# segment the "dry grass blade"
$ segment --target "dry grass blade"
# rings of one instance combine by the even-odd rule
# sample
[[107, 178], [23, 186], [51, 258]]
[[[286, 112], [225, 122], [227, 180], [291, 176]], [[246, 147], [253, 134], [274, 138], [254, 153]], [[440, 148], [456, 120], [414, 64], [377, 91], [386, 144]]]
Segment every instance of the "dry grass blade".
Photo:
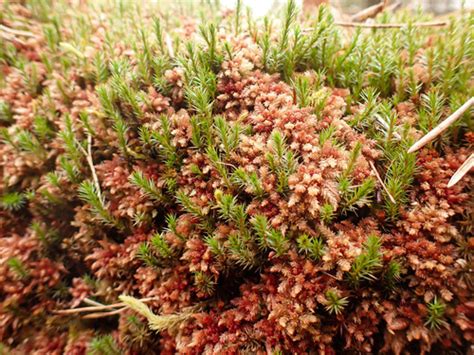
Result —
[[453, 186], [461, 180], [474, 166], [474, 153], [472, 153], [450, 179], [447, 186], [449, 188]]
[[383, 1], [379, 3], [366, 8], [358, 12], [351, 17], [351, 21], [354, 22], [360, 22], [366, 20], [366, 19], [374, 17], [379, 13], [383, 11], [386, 5], [386, 1]]
[[0, 23], [0, 31], [14, 35], [27, 37], [36, 38], [37, 36], [31, 32], [13, 29], [4, 25], [1, 25]]
[[[336, 25], [344, 27], [349, 27], [372, 28], [388, 29], [392, 28], [405, 28], [410, 24], [405, 23], [373, 23], [351, 22], [347, 22], [341, 21], [339, 22], [335, 22]], [[434, 21], [430, 22], [419, 22], [411, 24], [413, 27], [442, 27], [447, 25], [449, 23], [446, 21]]]
[[393, 12], [400, 8], [403, 4], [403, 2], [402, 1], [398, 1], [394, 3], [393, 4], [387, 5], [385, 10], [389, 12]]
[[[72, 314], [76, 313], [100, 311], [112, 309], [116, 309], [117, 308], [126, 306], [126, 304], [122, 302], [118, 302], [120, 303], [116, 303], [108, 305], [102, 305], [100, 304], [96, 306], [83, 307], [70, 309], [58, 310], [54, 311], [54, 313], [59, 314]], [[156, 298], [158, 297], [148, 297], [150, 298], [145, 298], [139, 300], [142, 302], [147, 302], [158, 299]], [[91, 299], [87, 301], [90, 303]], [[93, 301], [91, 301], [95, 303], [97, 302]]]
[[[339, 21], [335, 21], [334, 24], [343, 27], [353, 27], [373, 29], [397, 29], [409, 27], [409, 23], [373, 23], [361, 22]], [[448, 25], [448, 21], [434, 21], [430, 22], [419, 22], [411, 23], [411, 26], [416, 27], [443, 27]], [[306, 28], [301, 31], [305, 32], [311, 32], [315, 29], [310, 27], [311, 28]]]
[[7, 41], [14, 42], [16, 42], [22, 45], [23, 45], [27, 44], [23, 41], [19, 39], [13, 35], [6, 33], [1, 33], [0, 31], [0, 38], [2, 38]]
[[412, 153], [418, 150], [430, 142], [442, 133], [452, 124], [462, 116], [474, 103], [474, 97], [472, 97], [450, 116], [443, 121], [424, 136], [410, 147], [407, 153]]
[[391, 195], [383, 181], [380, 176], [375, 166], [371, 160], [369, 163], [378, 181], [381, 185], [384, 190], [387, 194], [390, 200], [394, 205], [396, 202], [392, 195]]
[[165, 40], [166, 44], [169, 54], [170, 58], [174, 58], [175, 56], [173, 46], [172, 40], [168, 33], [165, 36]]
[[94, 319], [106, 317], [118, 314], [122, 312], [128, 308], [126, 307], [124, 307], [119, 309], [107, 312], [100, 312], [92, 313], [82, 316], [83, 319]]
[[98, 311], [110, 309], [114, 309], [121, 306], [125, 306], [124, 305], [123, 303], [116, 303], [116, 304], [100, 306], [96, 306], [84, 307], [68, 309], [54, 311], [55, 313], [60, 314], [70, 314], [86, 312], [94, 311]]
[[105, 305], [95, 301], [88, 298], [86, 298], [82, 301], [85, 303], [91, 306], [96, 306], [100, 307], [105, 306]]
[[94, 183], [95, 186], [100, 196], [101, 194], [101, 190], [99, 181], [95, 168], [92, 156], [92, 137], [89, 133], [88, 135], [88, 139], [87, 152], [80, 143], [78, 146], [81, 151], [85, 156], [88, 164], [90, 168]]

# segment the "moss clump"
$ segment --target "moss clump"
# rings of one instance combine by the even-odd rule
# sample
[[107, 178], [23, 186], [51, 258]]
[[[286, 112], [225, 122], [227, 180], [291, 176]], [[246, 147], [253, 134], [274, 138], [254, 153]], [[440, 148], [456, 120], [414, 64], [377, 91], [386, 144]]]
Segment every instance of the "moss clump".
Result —
[[468, 13], [451, 19], [442, 27], [420, 27], [414, 22], [427, 20], [425, 15], [405, 12], [379, 14], [375, 23], [407, 23], [402, 28], [346, 29], [335, 22], [329, 10], [322, 6], [310, 18], [301, 17], [293, 1], [278, 14], [258, 21], [246, 14], [239, 1], [236, 11], [223, 11], [216, 4], [163, 5], [99, 2], [70, 5], [66, 2], [26, 1], [24, 5], [9, 3], [1, 4], [0, 81], [0, 340], [3, 348], [20, 353], [239, 353], [374, 352], [467, 351], [472, 340], [471, 313], [472, 212], [467, 191], [473, 179], [468, 175], [451, 189], [446, 186], [451, 176], [469, 156], [473, 141], [473, 120], [469, 111], [440, 138], [415, 154], [406, 153], [410, 145], [473, 96], [473, 15]]

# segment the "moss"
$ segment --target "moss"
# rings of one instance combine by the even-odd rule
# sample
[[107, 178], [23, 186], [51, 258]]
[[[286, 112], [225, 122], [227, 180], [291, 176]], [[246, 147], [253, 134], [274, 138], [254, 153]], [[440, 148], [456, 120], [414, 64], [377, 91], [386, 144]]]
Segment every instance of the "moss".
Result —
[[[401, 28], [345, 28], [323, 6], [304, 19], [293, 1], [264, 19], [253, 19], [238, 0], [235, 11], [223, 11], [216, 3], [88, 2], [72, 5], [65, 1], [40, 1], [1, 4], [0, 38], [0, 249], [5, 265], [0, 265], [0, 341], [19, 353], [59, 353], [64, 352], [119, 353], [147, 351], [170, 353], [274, 352], [279, 353], [408, 351], [467, 351], [473, 336], [468, 321], [472, 311], [469, 266], [472, 260], [472, 208], [469, 204], [470, 175], [449, 189], [447, 181], [468, 157], [472, 146], [472, 119], [469, 111], [441, 137], [415, 154], [406, 153], [410, 145], [473, 96], [473, 15], [468, 13], [449, 19], [444, 27], [420, 27], [416, 23], [430, 20], [426, 15], [406, 10], [380, 13], [374, 24], [405, 23]], [[92, 307], [78, 311], [60, 311], [80, 306]]]

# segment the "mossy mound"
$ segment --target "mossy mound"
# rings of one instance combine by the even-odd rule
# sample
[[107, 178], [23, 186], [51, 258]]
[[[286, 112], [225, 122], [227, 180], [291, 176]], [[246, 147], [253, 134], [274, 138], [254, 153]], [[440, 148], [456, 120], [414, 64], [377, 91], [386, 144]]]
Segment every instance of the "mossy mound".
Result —
[[407, 24], [397, 28], [347, 28], [336, 22], [326, 6], [305, 18], [290, 1], [278, 16], [255, 20], [239, 4], [235, 11], [225, 11], [215, 4], [162, 5], [100, 2], [33, 1], [0, 4], [0, 293], [0, 352], [17, 354], [282, 353], [404, 352], [465, 353], [473, 341], [472, 258], [473, 253], [471, 175], [448, 189], [448, 180], [471, 154], [474, 140], [472, 115], [469, 110], [439, 138], [415, 153], [407, 153], [409, 147], [473, 96], [474, 15], [467, 13], [448, 19], [445, 26], [419, 26], [427, 17], [419, 13], [382, 11], [373, 22]]

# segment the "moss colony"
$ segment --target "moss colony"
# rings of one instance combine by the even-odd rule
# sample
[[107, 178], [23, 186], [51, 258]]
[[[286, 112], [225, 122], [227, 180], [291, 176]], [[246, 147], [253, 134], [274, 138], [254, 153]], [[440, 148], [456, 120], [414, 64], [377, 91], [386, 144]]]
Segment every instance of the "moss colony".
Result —
[[226, 12], [211, 4], [164, 8], [132, 3], [74, 4], [34, 0], [21, 4], [3, 3], [0, 13], [0, 328], [1, 354], [99, 354], [376, 353], [466, 353], [474, 340], [474, 305], [472, 288], [473, 218], [469, 190], [473, 180], [469, 174], [450, 189], [446, 184], [472, 151], [474, 139], [472, 114], [468, 111], [438, 139], [413, 154], [407, 154], [408, 147], [473, 96], [474, 15], [467, 13], [451, 18], [444, 27], [419, 27], [414, 21], [426, 21], [425, 15], [405, 12], [378, 14], [375, 22], [408, 24], [400, 28], [359, 29], [340, 27], [324, 6], [302, 19], [291, 1], [278, 16], [254, 21], [241, 6]]

